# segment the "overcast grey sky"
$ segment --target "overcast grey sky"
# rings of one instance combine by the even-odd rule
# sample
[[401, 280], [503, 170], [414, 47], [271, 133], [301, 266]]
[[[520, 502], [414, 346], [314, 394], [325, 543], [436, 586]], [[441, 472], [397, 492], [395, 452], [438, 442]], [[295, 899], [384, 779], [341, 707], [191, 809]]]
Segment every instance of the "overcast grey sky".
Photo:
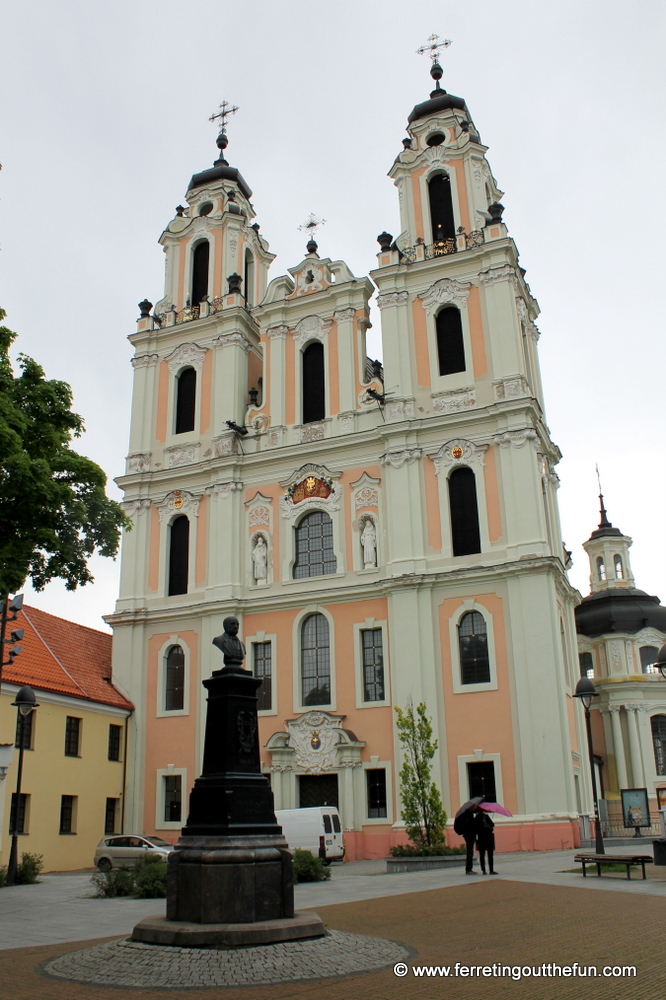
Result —
[[[666, 600], [664, 489], [664, 358], [663, 289], [664, 8], [652, 0], [563, 0], [549, 4], [523, 0], [468, 0], [454, 4], [427, 0], [342, 0], [326, 5], [300, 0], [65, 0], [24, 0], [3, 5], [1, 160], [2, 291], [8, 325], [20, 334], [16, 350], [33, 355], [54, 378], [69, 380], [88, 431], [77, 447], [102, 465], [111, 480], [123, 472], [128, 432], [132, 351], [125, 337], [135, 329], [138, 301], [163, 296], [163, 253], [156, 241], [183, 196], [191, 173], [209, 167], [216, 154], [214, 128], [207, 120], [224, 97], [241, 107], [230, 126], [229, 162], [240, 168], [253, 190], [257, 219], [276, 256], [272, 277], [302, 259], [304, 238], [297, 228], [312, 210], [329, 221], [318, 236], [321, 255], [344, 259], [358, 275], [374, 266], [379, 231], [399, 232], [397, 193], [386, 174], [401, 147], [407, 115], [429, 92], [428, 60], [414, 53], [433, 31], [454, 41], [443, 57], [443, 87], [466, 99], [504, 196], [506, 221], [542, 310], [540, 351], [549, 427], [562, 451], [560, 501], [564, 538], [574, 557], [571, 583], [588, 594], [588, 561], [580, 545], [598, 522], [595, 463], [599, 464], [610, 519], [634, 540], [632, 563], [638, 586]], [[27, 599], [48, 611], [100, 628], [116, 597], [118, 563], [95, 560], [96, 583], [69, 595], [58, 583]]]

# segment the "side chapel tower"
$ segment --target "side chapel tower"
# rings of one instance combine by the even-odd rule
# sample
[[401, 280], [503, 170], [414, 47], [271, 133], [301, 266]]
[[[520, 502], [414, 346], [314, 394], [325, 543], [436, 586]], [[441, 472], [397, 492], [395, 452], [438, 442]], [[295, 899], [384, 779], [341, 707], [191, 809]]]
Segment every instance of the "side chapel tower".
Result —
[[[304, 259], [268, 283], [272, 255], [255, 222], [249, 185], [224, 158], [224, 130], [215, 166], [191, 177], [185, 201], [160, 238], [167, 255], [165, 296], [154, 308], [146, 301], [132, 341], [135, 385], [127, 472], [119, 481], [135, 526], [123, 543], [121, 591], [114, 616], [114, 678], [137, 706], [125, 825], [176, 838], [201, 758], [204, 710], [201, 680], [219, 665], [211, 642], [227, 614], [237, 614], [248, 651], [247, 666], [264, 679], [259, 698], [262, 753], [279, 809], [335, 802], [340, 808], [349, 858], [380, 857], [402, 839], [394, 707], [425, 701], [439, 745], [434, 771], [449, 816], [472, 794], [502, 801], [515, 815], [497, 831], [500, 850], [573, 846], [579, 833], [574, 778], [582, 762], [571, 695], [577, 674], [573, 609], [577, 595], [567, 581], [556, 499], [558, 451], [545, 424], [535, 321], [539, 311], [502, 218], [501, 196], [465, 102], [440, 88], [441, 68], [433, 64], [436, 89], [409, 116], [408, 136], [390, 171], [400, 197], [400, 236], [383, 233], [373, 279], [355, 277], [343, 261], [320, 256], [312, 239]], [[384, 368], [366, 357], [365, 336], [375, 284], [381, 312]]]

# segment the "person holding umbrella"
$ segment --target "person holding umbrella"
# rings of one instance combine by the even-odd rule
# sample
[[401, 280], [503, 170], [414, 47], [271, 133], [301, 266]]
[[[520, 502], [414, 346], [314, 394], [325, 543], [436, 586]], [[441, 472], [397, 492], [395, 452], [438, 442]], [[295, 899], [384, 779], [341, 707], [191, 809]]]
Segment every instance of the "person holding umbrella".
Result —
[[476, 874], [473, 869], [474, 857], [474, 848], [476, 840], [476, 828], [475, 811], [483, 799], [482, 795], [471, 799], [459, 808], [454, 818], [454, 831], [463, 837], [465, 841], [467, 850], [466, 861], [466, 875], [472, 875]]
[[486, 855], [488, 863], [488, 874], [494, 875], [498, 874], [494, 869], [493, 861], [495, 848], [494, 825], [489, 813], [493, 812], [508, 816], [512, 815], [506, 808], [496, 803], [481, 801], [474, 812], [474, 825], [481, 869], [483, 874], [486, 874]]

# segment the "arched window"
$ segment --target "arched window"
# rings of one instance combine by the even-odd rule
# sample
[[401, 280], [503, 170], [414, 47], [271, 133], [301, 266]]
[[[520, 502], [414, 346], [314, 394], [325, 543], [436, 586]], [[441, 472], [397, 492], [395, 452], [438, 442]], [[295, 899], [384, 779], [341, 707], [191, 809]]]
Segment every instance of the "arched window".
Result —
[[165, 664], [165, 679], [164, 688], [165, 696], [164, 711], [170, 711], [182, 710], [184, 706], [184, 687], [185, 669], [184, 654], [181, 646], [175, 645], [170, 648], [167, 654]]
[[307, 617], [301, 626], [301, 681], [302, 705], [309, 706], [330, 704], [330, 650], [329, 625], [324, 615], [317, 613]]
[[579, 653], [579, 658], [580, 676], [583, 678], [592, 678], [594, 675], [594, 667], [592, 653], [588, 651]]
[[179, 434], [193, 431], [195, 426], [196, 390], [196, 372], [194, 368], [188, 367], [182, 370], [177, 378], [176, 385], [176, 404], [175, 433]]
[[452, 472], [448, 480], [453, 556], [459, 556], [474, 553], [481, 552], [480, 534], [475, 479], [474, 472], [468, 467], [459, 467]]
[[438, 242], [446, 239], [455, 237], [455, 226], [452, 199], [450, 178], [447, 174], [441, 173], [432, 178], [428, 183], [429, 201], [433, 241]]
[[303, 424], [324, 419], [325, 415], [325, 386], [324, 363], [324, 350], [322, 342], [314, 341], [307, 346], [303, 352], [302, 359], [302, 374]]
[[651, 723], [656, 772], [659, 775], [666, 775], [666, 715], [656, 715], [651, 717]]
[[602, 557], [598, 557], [596, 563], [597, 567], [598, 581], [606, 581], [607, 577], [606, 574], [606, 570], [604, 561]]
[[246, 305], [250, 307], [254, 305], [254, 291], [255, 271], [254, 258], [251, 252], [246, 251], [245, 259], [244, 280], [244, 289]]
[[304, 516], [295, 530], [296, 556], [293, 569], [293, 575], [295, 579], [331, 574], [336, 572], [337, 564], [333, 546], [333, 537], [332, 522], [330, 516], [324, 512], [314, 511]]
[[189, 521], [186, 515], [180, 515], [172, 523], [169, 530], [169, 564], [168, 595], [186, 594], [188, 589], [189, 537]]
[[646, 646], [641, 646], [639, 651], [642, 671], [644, 673], [654, 673], [658, 672], [658, 668], [654, 668], [654, 664], [658, 657], [658, 648], [654, 646]]
[[208, 293], [209, 248], [209, 242], [205, 240], [196, 245], [192, 257], [191, 305], [198, 306]]
[[460, 311], [452, 305], [444, 308], [437, 314], [436, 322], [437, 345], [440, 376], [466, 371], [465, 356], [462, 325]]
[[490, 682], [490, 666], [489, 662], [487, 628], [483, 615], [476, 611], [470, 611], [463, 615], [458, 625], [458, 636], [461, 676], [461, 684], [474, 684]]
[[615, 575], [616, 579], [624, 580], [624, 571], [622, 559], [620, 555], [616, 554], [614, 557], [614, 565]]

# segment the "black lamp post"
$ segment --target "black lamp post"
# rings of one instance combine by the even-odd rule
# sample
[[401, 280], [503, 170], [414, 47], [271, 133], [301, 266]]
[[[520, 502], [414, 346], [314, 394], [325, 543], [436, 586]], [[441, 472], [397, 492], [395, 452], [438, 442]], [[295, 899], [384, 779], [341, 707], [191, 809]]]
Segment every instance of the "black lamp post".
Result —
[[661, 673], [663, 678], [666, 680], [666, 643], [660, 648], [657, 659], [654, 664], [658, 669]]
[[15, 803], [11, 833], [11, 846], [6, 879], [6, 885], [15, 885], [18, 865], [18, 844], [21, 792], [23, 764], [25, 721], [32, 711], [38, 707], [35, 694], [32, 688], [28, 686], [22, 686], [17, 693], [16, 700], [11, 704], [17, 707], [17, 733], [19, 748], [19, 754]]
[[600, 821], [597, 787], [591, 727], [590, 706], [593, 698], [600, 696], [589, 678], [583, 677], [577, 683], [574, 697], [579, 698], [584, 706], [589, 757], [593, 793], [596, 848], [596, 854], [605, 854], [605, 850]]

